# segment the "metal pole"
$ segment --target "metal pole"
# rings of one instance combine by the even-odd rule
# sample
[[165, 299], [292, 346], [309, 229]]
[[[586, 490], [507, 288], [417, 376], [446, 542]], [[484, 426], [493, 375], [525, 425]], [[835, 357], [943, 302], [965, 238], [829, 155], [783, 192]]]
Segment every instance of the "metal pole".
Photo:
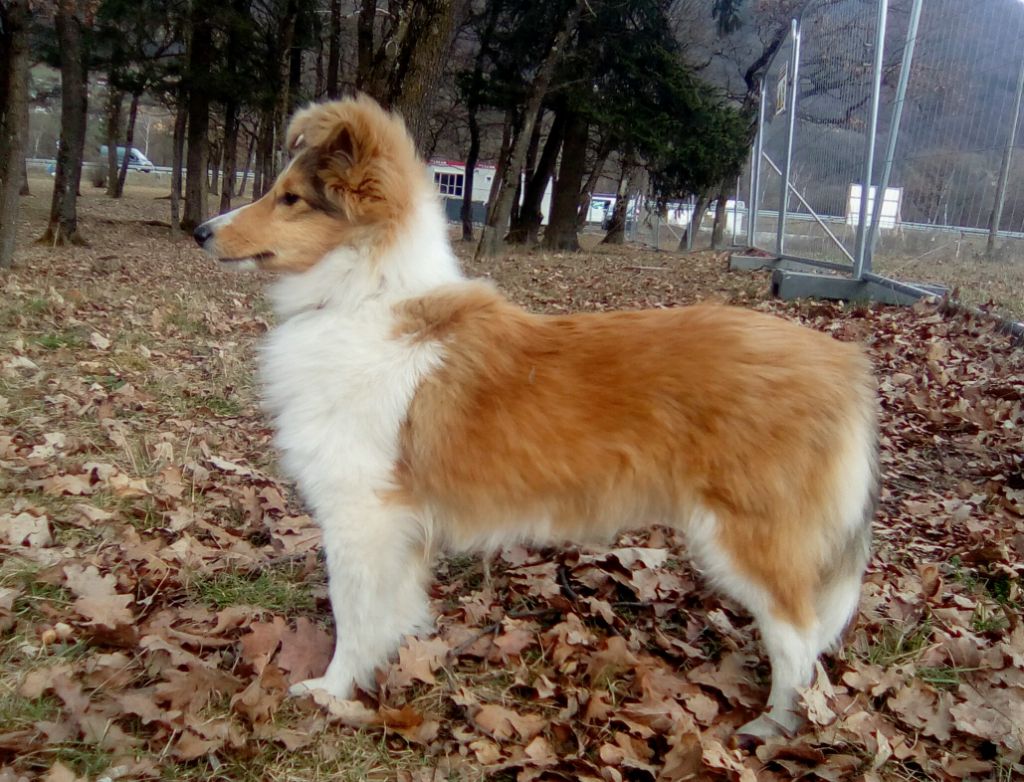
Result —
[[748, 233], [750, 248], [756, 247], [756, 232], [760, 206], [761, 170], [766, 102], [767, 89], [763, 79], [760, 88], [757, 133], [755, 141], [752, 187], [748, 209], [750, 215]]
[[871, 271], [874, 251], [876, 245], [885, 196], [890, 180], [900, 128], [902, 114], [914, 53], [922, 6], [922, 0], [913, 0], [897, 89], [885, 161], [881, 178], [876, 195], [866, 248], [865, 258], [862, 273]]
[[655, 217], [654, 229], [655, 249], [660, 252], [660, 218], [661, 210], [660, 207], [656, 210]]
[[861, 195], [853, 277], [858, 280], [863, 277], [867, 232], [868, 206], [874, 161], [874, 150], [877, 132], [884, 48], [887, 19], [887, 8], [888, 0], [878, 0], [878, 8], [874, 58], [872, 77], [872, 89], [864, 172]]
[[695, 230], [697, 200], [695, 196], [690, 196], [691, 207], [690, 212], [690, 223], [687, 229], [687, 241], [686, 243], [687, 251], [692, 251], [694, 247], [695, 236], [694, 235], [699, 229], [699, 222]]
[[1008, 182], [1013, 148], [1016, 140], [1022, 101], [1024, 94], [1024, 59], [1022, 59], [1021, 68], [1019, 75], [1009, 135], [1003, 156], [997, 188], [995, 204], [990, 218], [989, 231], [985, 256], [990, 257], [994, 254], [996, 240], [1003, 211], [1006, 189]]
[[737, 243], [738, 227], [738, 205], [741, 181], [741, 177], [737, 176], [737, 180], [734, 198], [733, 215], [732, 244], [734, 247]]
[[746, 231], [747, 245], [748, 249], [753, 247], [753, 224], [751, 220], [753, 197], [755, 181], [755, 166], [754, 164], [756, 152], [756, 137], [751, 146], [749, 163], [750, 167], [748, 187], [748, 196], [746, 204], [748, 225]]
[[800, 38], [800, 27], [798, 19], [793, 19], [791, 23], [792, 50], [789, 68], [787, 90], [789, 102], [789, 108], [787, 122], [787, 137], [780, 194], [780, 207], [776, 240], [776, 251], [778, 255], [782, 255], [784, 250], [784, 236], [788, 201], [796, 111], [798, 78], [799, 78]]

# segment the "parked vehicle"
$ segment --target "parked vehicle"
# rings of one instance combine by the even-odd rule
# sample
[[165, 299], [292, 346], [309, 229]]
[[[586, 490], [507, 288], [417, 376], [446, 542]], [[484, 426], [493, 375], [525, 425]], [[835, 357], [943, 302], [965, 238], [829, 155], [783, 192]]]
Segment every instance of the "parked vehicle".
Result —
[[[146, 173], [151, 172], [155, 166], [138, 148], [131, 147], [128, 160], [128, 168]], [[122, 163], [124, 158], [125, 150], [125, 146], [117, 146], [117, 163], [119, 167]], [[99, 150], [100, 162], [106, 161], [108, 153], [108, 146], [102, 145]]]

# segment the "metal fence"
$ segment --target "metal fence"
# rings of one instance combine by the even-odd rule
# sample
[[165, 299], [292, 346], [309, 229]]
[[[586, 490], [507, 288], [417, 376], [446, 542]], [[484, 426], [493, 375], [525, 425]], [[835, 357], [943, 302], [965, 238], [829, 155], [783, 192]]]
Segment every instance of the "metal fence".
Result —
[[1024, 301], [1024, 140], [1021, 112], [1024, 89], [1024, 0], [808, 0], [769, 67], [763, 82], [757, 140], [739, 192], [756, 219], [746, 221], [746, 244], [791, 259], [808, 259], [854, 280], [914, 292], [911, 278], [967, 289], [995, 271], [1012, 287], [1019, 274], [1022, 306]]

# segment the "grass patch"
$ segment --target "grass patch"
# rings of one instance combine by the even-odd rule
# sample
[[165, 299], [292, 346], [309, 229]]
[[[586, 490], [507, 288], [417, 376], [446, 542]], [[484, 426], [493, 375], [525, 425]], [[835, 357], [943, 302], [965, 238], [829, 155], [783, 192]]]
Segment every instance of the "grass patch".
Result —
[[204, 406], [210, 410], [216, 415], [224, 417], [236, 417], [240, 415], [242, 411], [242, 406], [238, 401], [228, 398], [216, 396], [205, 396], [197, 399], [197, 406]]
[[867, 662], [885, 667], [891, 666], [910, 661], [919, 655], [930, 642], [932, 631], [930, 622], [926, 620], [919, 625], [907, 626], [893, 624], [885, 626], [875, 640], [867, 649], [864, 656]]
[[79, 329], [70, 329], [60, 332], [55, 332], [43, 335], [32, 340], [42, 348], [49, 350], [57, 350], [63, 348], [77, 349], [84, 347], [87, 343], [85, 334]]
[[118, 375], [112, 374], [107, 374], [103, 375], [87, 375], [82, 378], [86, 383], [93, 384], [98, 384], [108, 391], [114, 391], [126, 385], [126, 380]]
[[964, 674], [974, 672], [981, 669], [951, 666], [941, 666], [939, 667], [921, 667], [916, 670], [917, 678], [939, 689], [954, 689], [962, 683]]
[[219, 610], [229, 606], [242, 604], [260, 607], [276, 613], [288, 614], [313, 612], [315, 608], [315, 599], [305, 584], [298, 584], [271, 569], [257, 573], [235, 572], [222, 572], [210, 577], [199, 578], [190, 583], [190, 590], [196, 600]]
[[7, 730], [12, 731], [27, 728], [42, 720], [53, 720], [59, 714], [59, 706], [55, 697], [44, 695], [37, 698], [26, 698], [12, 691], [0, 693], [0, 724]]

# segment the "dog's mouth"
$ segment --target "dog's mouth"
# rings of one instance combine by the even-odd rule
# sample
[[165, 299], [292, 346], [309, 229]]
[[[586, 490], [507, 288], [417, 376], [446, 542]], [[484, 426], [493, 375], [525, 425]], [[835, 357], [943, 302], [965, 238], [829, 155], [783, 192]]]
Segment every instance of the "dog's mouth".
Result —
[[275, 257], [275, 253], [268, 251], [250, 255], [235, 257], [230, 257], [218, 256], [218, 261], [225, 264], [232, 264], [248, 262], [261, 263], [271, 259]]

